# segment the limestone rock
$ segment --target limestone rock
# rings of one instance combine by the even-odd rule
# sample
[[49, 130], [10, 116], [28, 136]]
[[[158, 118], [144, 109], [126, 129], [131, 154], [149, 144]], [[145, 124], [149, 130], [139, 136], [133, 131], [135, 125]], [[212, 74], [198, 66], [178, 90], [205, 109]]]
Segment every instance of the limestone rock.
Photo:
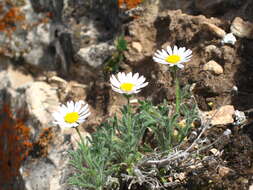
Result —
[[[10, 67], [5, 71], [7, 72], [0, 72], [0, 78], [5, 78], [6, 82], [7, 82], [9, 87], [13, 89], [17, 89], [26, 85], [33, 82], [33, 79], [31, 75], [27, 75], [22, 73], [21, 71], [15, 70], [14, 70], [12, 66], [8, 66]], [[1, 81], [0, 88], [2, 88], [4, 87], [4, 83], [3, 80], [0, 79]]]
[[224, 166], [220, 166], [218, 169], [218, 172], [221, 177], [224, 177], [230, 174], [234, 173], [234, 171], [233, 170], [229, 168]]
[[209, 71], [213, 72], [213, 73], [218, 75], [223, 73], [223, 69], [221, 65], [220, 65], [216, 62], [213, 60], [210, 61], [204, 65], [203, 70]]
[[230, 124], [234, 122], [233, 116], [235, 111], [234, 107], [231, 105], [225, 105], [227, 106], [223, 106], [216, 110], [213, 110], [208, 112], [204, 112], [203, 114], [204, 118], [207, 122], [210, 121], [211, 125], [225, 125]]
[[140, 53], [141, 51], [142, 53], [142, 49], [143, 49], [141, 44], [138, 42], [132, 42], [132, 46], [136, 51]]
[[97, 45], [93, 45], [85, 48], [81, 48], [78, 52], [77, 54], [81, 59], [82, 62], [86, 63], [95, 68], [101, 66], [108, 57], [112, 54], [115, 49], [112, 45], [110, 45], [107, 43], [101, 43]]
[[52, 120], [52, 112], [56, 111], [57, 108], [59, 103], [58, 104], [58, 99], [57, 94], [55, 90], [51, 88], [51, 86], [44, 82], [35, 82], [28, 86], [26, 90], [26, 99], [28, 107], [30, 113], [36, 117], [43, 125], [49, 125], [49, 124]]
[[244, 38], [253, 39], [253, 23], [245, 21], [241, 18], [240, 17], [236, 17], [233, 21], [231, 26], [230, 29], [232, 33], [236, 36], [241, 37], [239, 38]]
[[205, 56], [207, 60], [209, 60], [213, 58], [214, 57], [220, 58], [222, 57], [222, 53], [221, 51], [217, 46], [213, 45], [209, 45], [207, 46], [206, 46], [204, 50], [205, 50]]
[[226, 34], [226, 32], [224, 30], [217, 26], [213, 24], [209, 23], [207, 23], [207, 22], [203, 24], [203, 27], [207, 30], [211, 32], [217, 36], [218, 37], [223, 38]]

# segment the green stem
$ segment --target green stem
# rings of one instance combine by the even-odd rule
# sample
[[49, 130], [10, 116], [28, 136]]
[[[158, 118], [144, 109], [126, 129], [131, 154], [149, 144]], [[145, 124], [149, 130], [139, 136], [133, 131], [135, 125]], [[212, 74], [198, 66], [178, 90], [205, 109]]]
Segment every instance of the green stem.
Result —
[[78, 128], [79, 127], [75, 127], [76, 130], [78, 134], [81, 141], [82, 145], [84, 145], [84, 141]]
[[180, 96], [180, 86], [178, 76], [177, 67], [172, 68], [174, 69], [174, 76], [176, 92], [175, 91], [176, 97], [176, 113], [180, 114], [179, 113], [180, 109], [180, 101], [181, 103]]
[[131, 104], [130, 103], [131, 94], [130, 96], [130, 94], [124, 94], [124, 96], [127, 100], [127, 105]]

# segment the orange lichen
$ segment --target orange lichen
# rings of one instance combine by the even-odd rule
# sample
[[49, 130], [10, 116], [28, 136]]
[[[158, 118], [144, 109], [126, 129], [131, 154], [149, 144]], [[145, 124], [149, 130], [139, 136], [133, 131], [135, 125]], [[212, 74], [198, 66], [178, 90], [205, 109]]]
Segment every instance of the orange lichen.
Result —
[[138, 5], [144, 0], [118, 0], [118, 4], [120, 8], [124, 7], [124, 5], [127, 9], [131, 9], [137, 7], [137, 5]]
[[[14, 30], [15, 31], [17, 28], [17, 24], [25, 20], [25, 17], [23, 13], [21, 12], [19, 7], [16, 7], [11, 4], [11, 2], [7, 1], [3, 2], [0, 5], [0, 32], [5, 32], [10, 36]], [[7, 10], [7, 6], [8, 8], [7, 3], [10, 7]]]
[[52, 140], [54, 136], [53, 137], [53, 133], [52, 128], [46, 128], [45, 127], [39, 136], [38, 140], [33, 144], [33, 148], [30, 153], [31, 156], [36, 157], [42, 157], [47, 156], [48, 152], [48, 146]]
[[30, 149], [31, 149], [32, 145], [29, 139], [30, 135], [30, 130], [24, 124], [23, 120], [14, 119], [14, 118], [8, 106], [4, 105], [0, 113], [0, 172], [0, 187], [6, 190], [12, 189], [12, 184], [16, 177], [19, 173], [19, 169], [21, 165], [24, 160], [28, 155]]

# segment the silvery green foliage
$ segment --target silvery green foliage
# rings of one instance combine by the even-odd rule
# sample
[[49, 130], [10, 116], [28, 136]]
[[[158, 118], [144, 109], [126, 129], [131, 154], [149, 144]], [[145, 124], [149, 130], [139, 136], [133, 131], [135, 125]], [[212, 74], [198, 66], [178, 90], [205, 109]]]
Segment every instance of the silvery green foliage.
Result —
[[[91, 135], [91, 138], [88, 138], [87, 144], [79, 143], [79, 147], [78, 150], [71, 152], [71, 165], [76, 169], [76, 173], [70, 178], [70, 184], [91, 190], [114, 189], [114, 190], [118, 189], [122, 180], [121, 174], [135, 175], [135, 165], [150, 154], [157, 152], [171, 151], [173, 147], [181, 143], [188, 134], [193, 122], [197, 117], [197, 113], [195, 107], [188, 104], [181, 105], [180, 111], [180, 115], [174, 111], [173, 107], [168, 105], [167, 101], [155, 107], [150, 101], [142, 101], [138, 107], [134, 107], [130, 105], [126, 105], [121, 109], [122, 117], [114, 117], [99, 126], [97, 131]], [[185, 120], [185, 124], [183, 127], [179, 125], [180, 120]]]

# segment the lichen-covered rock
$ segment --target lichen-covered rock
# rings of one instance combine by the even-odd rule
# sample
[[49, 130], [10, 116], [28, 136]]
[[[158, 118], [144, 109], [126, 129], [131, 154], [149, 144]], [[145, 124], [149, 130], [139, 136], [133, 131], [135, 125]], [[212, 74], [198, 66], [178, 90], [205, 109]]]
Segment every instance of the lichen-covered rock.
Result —
[[[0, 115], [3, 119], [3, 113], [7, 115], [6, 109], [6, 105], [10, 113], [10, 119], [5, 115], [5, 121], [0, 119], [0, 134], [5, 136], [12, 141], [7, 141], [3, 138], [4, 142], [0, 144], [0, 154], [2, 157], [3, 149], [2, 144], [10, 149], [5, 149], [4, 158], [0, 163], [0, 170], [10, 170], [9, 174], [6, 172], [0, 174], [0, 185], [5, 189], [20, 190], [18, 189], [35, 190], [75, 190], [67, 184], [68, 177], [72, 175], [73, 171], [68, 165], [69, 161], [68, 152], [77, 146], [78, 139], [75, 130], [63, 131], [58, 126], [52, 125], [52, 113], [58, 109], [59, 101], [57, 93], [57, 88], [51, 86], [47, 83], [42, 81], [35, 81], [31, 75], [24, 74], [21, 70], [14, 70], [11, 65], [11, 61], [5, 58], [1, 58], [0, 77]], [[88, 135], [81, 129], [80, 129], [83, 136]]]
[[111, 56], [114, 50], [115, 50], [114, 46], [110, 45], [107, 43], [101, 43], [97, 45], [93, 45], [86, 48], [82, 48], [78, 51], [77, 55], [80, 57], [82, 62], [86, 63], [91, 66], [95, 68], [101, 66], [109, 56]]

